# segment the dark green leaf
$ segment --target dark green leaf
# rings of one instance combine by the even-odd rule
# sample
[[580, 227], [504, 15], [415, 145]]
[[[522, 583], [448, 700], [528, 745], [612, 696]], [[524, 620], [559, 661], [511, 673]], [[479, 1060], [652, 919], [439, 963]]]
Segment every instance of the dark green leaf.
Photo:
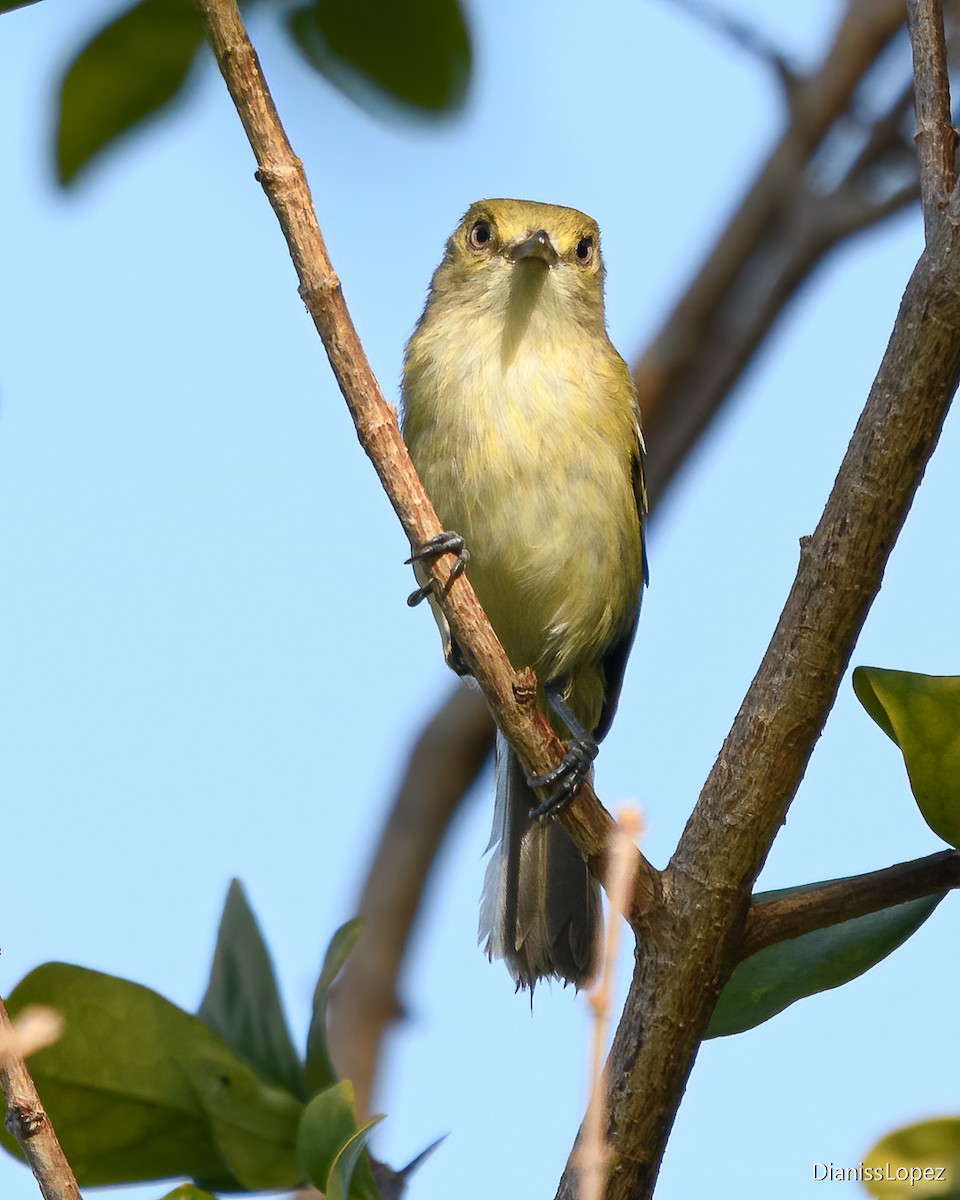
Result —
[[[736, 1034], [757, 1026], [801, 998], [842, 985], [861, 974], [887, 956], [919, 928], [943, 898], [943, 894], [914, 900], [772, 945], [739, 964], [720, 996], [707, 1031], [707, 1038]], [[755, 898], [758, 902], [798, 890], [794, 888], [760, 894]]]
[[305, 1073], [306, 1079], [307, 1095], [312, 1096], [332, 1086], [337, 1078], [330, 1059], [326, 1039], [326, 1014], [329, 989], [363, 930], [361, 918], [353, 918], [338, 929], [329, 944], [313, 998], [313, 1011], [308, 1037]]
[[[61, 1011], [66, 1025], [61, 1040], [31, 1057], [31, 1072], [66, 1153], [83, 1187], [188, 1176], [211, 1188], [290, 1187], [300, 1180], [294, 1155], [295, 1133], [302, 1107], [293, 1097], [261, 1083], [204, 1024], [146, 987], [78, 967], [54, 963], [38, 967], [19, 984], [7, 1002], [12, 1014], [33, 1003]], [[252, 1142], [251, 1130], [265, 1147], [262, 1164], [251, 1170], [246, 1153], [235, 1152], [233, 1142], [245, 1138]], [[11, 1138], [0, 1129], [2, 1144], [17, 1153]], [[270, 1183], [260, 1180], [268, 1172]]]
[[[921, 1122], [898, 1130], [881, 1139], [863, 1158], [864, 1165], [878, 1171], [878, 1178], [864, 1176], [864, 1189], [879, 1200], [950, 1200], [960, 1200], [960, 1117], [953, 1116]], [[937, 1168], [944, 1168], [944, 1178], [937, 1179]]]
[[955, 847], [960, 847], [960, 677], [943, 677], [859, 666], [854, 672], [853, 683], [858, 698], [873, 718], [901, 749], [914, 796], [926, 822], [936, 834]]
[[471, 67], [470, 35], [458, 0], [317, 0], [292, 14], [289, 31], [308, 62], [358, 104], [380, 114], [399, 101], [420, 114], [438, 116], [459, 109], [465, 100]]
[[358, 1128], [354, 1112], [353, 1084], [345, 1080], [318, 1094], [305, 1108], [297, 1139], [297, 1152], [302, 1167], [308, 1179], [331, 1200], [336, 1195], [345, 1200], [378, 1200], [379, 1195], [371, 1173], [368, 1159], [362, 1154], [370, 1129], [383, 1118], [375, 1117]]
[[60, 88], [56, 151], [59, 180], [64, 186], [74, 182], [79, 172], [117, 138], [170, 103], [180, 91], [204, 37], [199, 17], [192, 0], [142, 0], [98, 31], [69, 66]]
[[198, 1013], [199, 1018], [265, 1081], [275, 1083], [295, 1095], [305, 1099], [303, 1069], [292, 1043], [284, 1015], [271, 960], [260, 930], [240, 883], [234, 879], [230, 887], [221, 920], [209, 984]]
[[12, 11], [38, 2], [38, 0], [0, 0], [0, 15], [4, 12]]
[[160, 1199], [163, 1200], [217, 1200], [212, 1194], [200, 1188], [193, 1184], [182, 1184], [175, 1188]]

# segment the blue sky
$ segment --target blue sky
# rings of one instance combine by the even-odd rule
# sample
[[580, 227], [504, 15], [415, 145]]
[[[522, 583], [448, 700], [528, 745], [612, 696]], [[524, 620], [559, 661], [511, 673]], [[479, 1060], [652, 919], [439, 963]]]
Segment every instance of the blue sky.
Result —
[[[217, 919], [230, 877], [242, 878], [272, 948], [293, 1026], [303, 1040], [312, 986], [328, 936], [347, 916], [411, 737], [450, 684], [428, 613], [405, 607], [410, 578], [403, 535], [354, 436], [225, 90], [212, 68], [202, 72], [190, 104], [97, 169], [74, 196], [55, 193], [48, 152], [53, 77], [110, 3], [47, 1], [2, 18], [6, 180], [0, 378], [0, 774], [6, 844], [0, 992], [42, 961], [62, 959], [139, 980], [193, 1010], [204, 990]], [[396, 398], [401, 357], [445, 238], [472, 200], [507, 194], [580, 207], [603, 228], [611, 336], [628, 359], [644, 345], [730, 210], [782, 121], [782, 97], [762, 65], [665, 4], [490, 1], [472, 6], [478, 73], [467, 113], [440, 128], [377, 125], [300, 66], [265, 20], [252, 28], [283, 119], [307, 170], [323, 230], [358, 330], [388, 398]], [[597, 791], [609, 806], [634, 798], [646, 812], [648, 857], [665, 863], [762, 653], [796, 569], [799, 537], [812, 531], [876, 368], [923, 233], [913, 212], [841, 249], [798, 298], [656, 520], [650, 536], [651, 583], [617, 721], [598, 762]], [[906, 947], [853, 985], [801, 1003], [755, 1031], [703, 1047], [662, 1169], [659, 1197], [819, 1196], [811, 1164], [854, 1165], [878, 1136], [901, 1123], [956, 1110], [956, 904], [952, 897]], [[535, 1012], [475, 947], [476, 916], [492, 802], [487, 780], [456, 821], [403, 984], [411, 1018], [389, 1047], [380, 1155], [400, 1165], [442, 1132], [450, 1136], [417, 1177], [416, 1200], [490, 1194], [551, 1196], [583, 1108], [589, 1029], [584, 1001], [559, 989], [538, 994]], [[941, 848], [914, 808], [898, 753], [861, 710], [847, 681], [761, 882], [771, 888], [867, 870]], [[960, 673], [956, 536], [960, 426], [950, 417], [853, 661], [944, 674]], [[828, 0], [772, 7], [744, 0], [735, 7], [808, 64], [836, 14]], [[23, 1167], [0, 1158], [0, 1194], [11, 1200], [37, 1195]], [[858, 1195], [857, 1184], [833, 1183], [830, 1196]]]

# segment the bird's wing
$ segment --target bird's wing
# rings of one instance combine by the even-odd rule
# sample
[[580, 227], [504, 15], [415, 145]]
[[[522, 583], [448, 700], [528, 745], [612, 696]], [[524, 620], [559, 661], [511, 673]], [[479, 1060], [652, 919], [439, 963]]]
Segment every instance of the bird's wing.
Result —
[[625, 668], [638, 624], [643, 587], [648, 584], [648, 567], [646, 553], [645, 525], [647, 510], [647, 499], [644, 472], [645, 449], [641, 427], [639, 409], [636, 411], [636, 439], [632, 465], [633, 488], [640, 526], [642, 565], [642, 577], [633, 619], [625, 635], [610, 648], [603, 661], [603, 671], [605, 679], [605, 698], [600, 720], [594, 735], [599, 742], [608, 732], [617, 708]]

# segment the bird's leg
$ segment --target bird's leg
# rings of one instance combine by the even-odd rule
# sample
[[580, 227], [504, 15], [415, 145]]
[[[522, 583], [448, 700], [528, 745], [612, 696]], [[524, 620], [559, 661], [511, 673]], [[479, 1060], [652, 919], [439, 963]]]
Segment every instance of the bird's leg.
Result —
[[557, 767], [545, 775], [527, 779], [532, 788], [550, 788], [547, 798], [530, 812], [531, 819], [554, 815], [572, 800], [588, 777], [598, 750], [598, 743], [590, 732], [586, 730], [563, 698], [563, 689], [560, 683], [545, 685], [544, 692], [547, 703], [568, 728], [570, 736], [566, 743], [566, 755]]
[[[469, 558], [463, 537], [454, 531], [443, 531], [427, 541], [406, 560], [407, 565], [426, 559], [435, 558], [447, 553], [455, 554], [456, 558], [451, 569], [448, 585], [462, 573]], [[417, 605], [434, 591], [435, 582], [432, 578], [409, 595], [406, 603], [412, 607]]]

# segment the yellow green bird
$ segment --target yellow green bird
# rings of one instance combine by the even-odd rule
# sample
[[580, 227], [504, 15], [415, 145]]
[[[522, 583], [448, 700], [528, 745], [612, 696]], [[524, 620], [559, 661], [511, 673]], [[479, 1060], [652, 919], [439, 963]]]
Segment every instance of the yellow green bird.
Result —
[[[578, 792], [613, 717], [645, 585], [643, 444], [634, 382], [606, 332], [599, 230], [593, 219], [574, 209], [527, 201], [496, 199], [473, 204], [449, 240], [432, 280], [424, 311], [406, 348], [403, 379], [403, 431], [414, 462], [447, 534], [416, 550], [415, 561], [453, 550], [459, 558], [514, 668], [532, 667], [538, 678], [537, 702], [567, 745], [566, 759], [550, 776], [529, 780], [502, 735], [497, 745], [495, 818], [480, 917], [480, 937], [489, 956], [503, 958], [520, 988], [551, 976], [581, 986], [594, 974], [601, 926], [599, 892], [571, 838], [550, 816]], [[433, 605], [451, 667], [465, 670], [439, 609]], [[422, 570], [413, 602], [430, 591]]]

